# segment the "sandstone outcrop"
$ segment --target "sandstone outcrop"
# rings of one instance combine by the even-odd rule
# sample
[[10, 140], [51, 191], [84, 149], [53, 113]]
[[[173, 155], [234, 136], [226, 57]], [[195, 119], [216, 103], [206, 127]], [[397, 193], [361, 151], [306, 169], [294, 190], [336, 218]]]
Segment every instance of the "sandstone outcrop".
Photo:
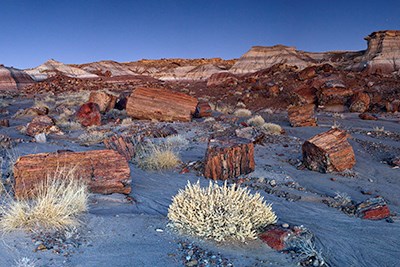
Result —
[[69, 77], [80, 78], [94, 78], [98, 77], [97, 75], [87, 72], [79, 68], [67, 65], [52, 59], [50, 59], [41, 65], [35, 68], [24, 70], [29, 75], [36, 81], [42, 81], [49, 78], [58, 75], [56, 74], [61, 74]]
[[0, 65], [0, 91], [3, 90], [18, 90], [23, 88], [34, 83], [34, 80], [22, 70], [19, 70], [11, 67], [11, 68]]
[[316, 135], [305, 142], [302, 147], [303, 162], [306, 167], [312, 170], [324, 173], [329, 172], [340, 172], [352, 168], [355, 163], [355, 157], [353, 149], [349, 142], [347, 140], [347, 134], [345, 131], [337, 129], [331, 129], [329, 131]]
[[134, 118], [139, 119], [166, 121], [172, 122], [173, 121], [191, 121], [192, 116], [195, 112], [198, 101], [194, 97], [181, 93], [174, 92], [169, 90], [156, 88], [136, 88], [127, 101], [126, 110], [128, 115]]
[[130, 183], [130, 168], [125, 158], [115, 151], [111, 150], [95, 150], [97, 151], [75, 152], [45, 153], [28, 155], [18, 158], [14, 166], [15, 186], [14, 184], [15, 195], [18, 199], [23, 198], [31, 197], [37, 184], [45, 180], [64, 168], [68, 170], [74, 169], [77, 179], [81, 179], [88, 183], [89, 190], [94, 193], [108, 194], [117, 193], [129, 194], [131, 190]]
[[254, 145], [250, 140], [237, 137], [221, 137], [209, 140], [209, 142], [205, 157], [204, 176], [215, 180], [226, 180], [235, 178], [243, 174], [247, 174], [254, 171], [255, 167], [254, 154]]
[[75, 116], [76, 120], [83, 126], [86, 127], [95, 125], [97, 126], [101, 125], [101, 117], [99, 105], [95, 103], [89, 102], [84, 104], [83, 104], [78, 110]]
[[299, 68], [299, 69], [303, 69], [311, 65], [317, 63], [312, 58], [302, 51], [298, 51], [295, 47], [291, 47], [280, 45], [270, 47], [256, 46], [253, 47], [246, 53], [241, 57], [238, 60], [232, 67], [229, 71], [235, 74], [242, 74], [255, 72], [260, 70], [269, 68], [277, 64], [285, 64], [295, 66]]
[[368, 41], [368, 47], [361, 59], [361, 62], [354, 67], [358, 70], [365, 70], [370, 73], [391, 73], [396, 72], [400, 70], [400, 31], [394, 30], [388, 30], [382, 31], [373, 32], [364, 39]]

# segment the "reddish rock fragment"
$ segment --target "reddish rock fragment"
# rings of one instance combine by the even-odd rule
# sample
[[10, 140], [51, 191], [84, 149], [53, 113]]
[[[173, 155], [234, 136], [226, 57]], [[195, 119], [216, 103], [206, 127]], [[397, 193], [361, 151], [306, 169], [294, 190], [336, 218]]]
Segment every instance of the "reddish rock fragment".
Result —
[[98, 92], [91, 92], [89, 97], [89, 101], [87, 102], [90, 102], [98, 104], [101, 113], [107, 112], [113, 109], [115, 106], [117, 98], [117, 96], [110, 94], [106, 92], [100, 91], [96, 91]]
[[317, 121], [315, 117], [314, 116], [314, 110], [315, 106], [312, 104], [308, 104], [306, 105], [290, 106], [287, 111], [288, 111], [288, 115], [290, 123], [292, 127], [305, 127], [310, 126], [312, 127], [317, 126]]
[[306, 80], [314, 78], [316, 75], [316, 68], [315, 66], [312, 66], [308, 67], [299, 72], [298, 75], [300, 80]]
[[26, 134], [33, 137], [37, 135], [38, 134], [43, 133], [47, 134], [51, 132], [53, 126], [54, 128], [55, 124], [54, 121], [51, 117], [44, 115], [43, 116], [39, 116], [34, 118], [33, 119], [30, 123], [28, 123], [26, 130]]
[[373, 120], [375, 121], [379, 119], [375, 116], [371, 114], [365, 113], [361, 113], [360, 115], [359, 113], [359, 118], [363, 120]]
[[195, 98], [185, 94], [171, 91], [166, 89], [154, 88], [137, 88], [132, 93], [127, 102], [126, 110], [128, 115], [137, 119], [143, 119], [165, 121], [191, 121], [192, 116], [195, 112], [198, 101]]
[[329, 131], [316, 135], [305, 142], [302, 147], [303, 161], [304, 165], [311, 170], [318, 171], [323, 173], [328, 172], [340, 172], [353, 167], [355, 163], [355, 157], [353, 149], [347, 140], [347, 134], [345, 131], [337, 129], [331, 129]]
[[79, 109], [76, 114], [76, 119], [81, 125], [86, 127], [95, 125], [97, 126], [101, 125], [101, 118], [100, 109], [98, 105], [98, 104], [90, 102], [83, 104]]
[[89, 190], [94, 193], [100, 193], [105, 194], [118, 193], [129, 194], [131, 190], [130, 183], [130, 168], [125, 158], [115, 151], [111, 150], [98, 150], [94, 151], [76, 152], [50, 153], [33, 154], [20, 157], [15, 163], [14, 168], [15, 186], [14, 184], [15, 196], [18, 198], [28, 198], [34, 196], [34, 190], [38, 183], [45, 180], [48, 175], [52, 175], [58, 171], [64, 168], [68, 170], [74, 169], [76, 173], [76, 178], [81, 179], [88, 183]]
[[385, 107], [386, 105], [386, 111], [389, 112], [393, 112], [391, 113], [398, 112], [400, 111], [400, 100], [396, 99], [396, 100], [386, 102]]
[[285, 249], [286, 248], [286, 244], [285, 243], [288, 238], [292, 232], [291, 230], [287, 229], [279, 228], [275, 227], [265, 231], [265, 232], [259, 235], [259, 238], [264, 242], [270, 247], [276, 250], [280, 251]]
[[194, 115], [195, 118], [199, 118], [210, 117], [212, 114], [212, 110], [210, 105], [206, 102], [199, 102], [197, 106]]
[[379, 220], [387, 218], [390, 216], [390, 211], [385, 201], [382, 197], [378, 197], [376, 198], [372, 198], [365, 201], [361, 203], [357, 206], [356, 213], [357, 216], [363, 219], [374, 220]]
[[237, 137], [217, 137], [219, 138], [209, 140], [208, 146], [205, 157], [205, 163], [204, 176], [216, 180], [225, 180], [235, 178], [243, 174], [247, 174], [254, 171], [255, 167], [254, 154], [254, 145], [250, 140]]

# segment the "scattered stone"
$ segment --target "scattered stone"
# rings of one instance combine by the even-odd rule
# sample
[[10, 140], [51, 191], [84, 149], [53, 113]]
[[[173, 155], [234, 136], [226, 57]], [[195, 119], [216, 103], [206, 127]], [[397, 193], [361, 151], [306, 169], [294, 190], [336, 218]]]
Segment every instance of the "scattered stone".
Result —
[[8, 119], [0, 119], [0, 126], [3, 127], [9, 127], [10, 126], [9, 121]]
[[185, 94], [171, 91], [166, 89], [152, 88], [136, 88], [128, 99], [126, 109], [129, 116], [138, 119], [142, 119], [164, 121], [191, 121], [192, 116], [195, 112], [196, 108], [198, 102], [196, 98], [190, 96]]
[[345, 131], [337, 129], [331, 129], [332, 130], [316, 135], [305, 142], [302, 147], [303, 163], [307, 168], [324, 173], [329, 172], [341, 172], [352, 168], [356, 162], [354, 152], [352, 147], [347, 140], [347, 134]]
[[84, 104], [83, 104], [79, 109], [76, 114], [76, 119], [81, 125], [85, 127], [92, 126], [100, 126], [101, 124], [101, 117], [99, 105], [95, 103], [89, 102]]
[[373, 120], [375, 121], [379, 119], [374, 115], [367, 113], [361, 113], [360, 115], [359, 113], [359, 118], [363, 120]]
[[379, 220], [387, 218], [390, 216], [390, 211], [388, 206], [387, 205], [385, 200], [381, 197], [377, 197], [375, 198], [371, 198], [357, 205], [356, 212], [356, 216], [357, 216], [363, 219], [374, 220]]
[[390, 159], [389, 158], [388, 164], [392, 166], [393, 167], [400, 167], [400, 156], [396, 156], [398, 157], [394, 157]]
[[50, 153], [33, 154], [19, 157], [14, 166], [15, 185], [14, 186], [16, 198], [24, 198], [31, 197], [34, 193], [34, 189], [37, 184], [45, 179], [47, 175], [52, 175], [62, 168], [70, 170], [74, 169], [76, 172], [76, 178], [87, 182], [90, 191], [94, 193], [108, 194], [117, 193], [129, 194], [131, 190], [130, 181], [130, 168], [125, 158], [115, 151], [111, 150], [92, 150], [94, 151], [76, 152]]
[[232, 267], [233, 265], [228, 259], [224, 257], [219, 253], [215, 253], [211, 251], [207, 251], [192, 243], [180, 241], [179, 244], [179, 248], [182, 254], [182, 259], [184, 266], [207, 266], [212, 267], [210, 266], [217, 267]]
[[388, 112], [392, 112], [392, 113], [396, 112], [400, 112], [400, 100], [398, 99], [395, 100], [386, 102], [386, 111]]
[[253, 127], [245, 127], [243, 128], [239, 128], [235, 130], [236, 136], [241, 138], [245, 138], [250, 140], [255, 144], [260, 144], [262, 145], [264, 143], [265, 135], [264, 133], [260, 131]]
[[35, 139], [36, 143], [46, 143], [47, 139], [46, 138], [46, 134], [44, 133], [40, 133], [36, 135], [35, 134]]
[[115, 107], [117, 98], [118, 97], [114, 95], [103, 91], [93, 91], [95, 92], [91, 92], [89, 98], [88, 102], [90, 102], [98, 104], [101, 113], [107, 112], [111, 110]]
[[220, 137], [216, 139], [210, 139], [208, 145], [205, 157], [205, 161], [204, 176], [216, 180], [226, 180], [235, 178], [243, 174], [247, 174], [254, 171], [255, 167], [254, 154], [254, 145], [250, 140], [237, 137]]
[[44, 115], [33, 118], [31, 122], [27, 124], [26, 130], [26, 134], [29, 136], [34, 137], [37, 135], [42, 133], [49, 134], [53, 131], [58, 132], [62, 132], [57, 128], [59, 127], [52, 127], [56, 125], [55, 124], [54, 120], [50, 117], [46, 115]]
[[194, 115], [195, 118], [199, 118], [210, 117], [212, 114], [212, 110], [210, 104], [206, 102], [199, 102], [197, 105]]
[[310, 126], [312, 127], [317, 126], [317, 121], [315, 117], [314, 116], [314, 111], [315, 105], [313, 104], [308, 104], [306, 105], [290, 106], [287, 111], [288, 111], [288, 115], [290, 123], [292, 127], [305, 127]]

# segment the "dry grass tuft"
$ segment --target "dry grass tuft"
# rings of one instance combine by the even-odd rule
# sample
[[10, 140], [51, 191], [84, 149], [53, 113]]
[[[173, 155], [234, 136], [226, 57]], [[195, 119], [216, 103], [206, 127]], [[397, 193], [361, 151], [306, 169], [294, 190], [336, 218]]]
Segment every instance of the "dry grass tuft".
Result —
[[20, 259], [15, 261], [15, 265], [12, 266], [15, 267], [35, 267], [36, 265], [36, 264], [35, 260], [31, 260], [30, 258], [24, 257]]
[[262, 116], [258, 115], [257, 115], [247, 120], [247, 124], [251, 126], [260, 127], [265, 124], [265, 121]]
[[156, 144], [149, 142], [137, 149], [137, 159], [139, 167], [146, 170], [163, 170], [172, 169], [176, 167], [180, 163], [180, 159], [178, 153], [174, 151], [172, 147], [165, 144]]
[[172, 221], [173, 226], [185, 233], [196, 236], [208, 239], [213, 239], [219, 242], [227, 240], [239, 240], [243, 242], [249, 239], [256, 239], [258, 230], [263, 227], [276, 222], [277, 218], [272, 209], [270, 204], [266, 204], [263, 198], [259, 193], [251, 194], [248, 189], [244, 189], [234, 185], [228, 187], [226, 183], [221, 187], [211, 182], [207, 188], [201, 188], [199, 182], [193, 185], [189, 182], [184, 191], [180, 190], [174, 198], [168, 212], [168, 218]]
[[235, 116], [242, 117], [248, 117], [252, 115], [251, 111], [247, 109], [241, 108], [239, 109], [237, 109], [234, 113]]
[[78, 215], [87, 210], [87, 203], [88, 193], [86, 184], [80, 180], [76, 178], [76, 173], [72, 170], [59, 170], [54, 175], [38, 185], [34, 199], [30, 200], [12, 200], [7, 204], [0, 207], [1, 218], [0, 221], [0, 228], [4, 231], [11, 231], [17, 229], [33, 230], [39, 227], [42, 228], [56, 230], [62, 230], [68, 227], [79, 224]]
[[282, 133], [282, 129], [280, 125], [272, 123], [264, 123], [261, 127], [262, 130], [268, 134], [278, 135]]
[[78, 137], [80, 144], [83, 145], [88, 146], [97, 144], [103, 142], [103, 140], [107, 138], [109, 134], [109, 133], [101, 131], [95, 130], [90, 130], [89, 128], [89, 131], [84, 133], [79, 136]]

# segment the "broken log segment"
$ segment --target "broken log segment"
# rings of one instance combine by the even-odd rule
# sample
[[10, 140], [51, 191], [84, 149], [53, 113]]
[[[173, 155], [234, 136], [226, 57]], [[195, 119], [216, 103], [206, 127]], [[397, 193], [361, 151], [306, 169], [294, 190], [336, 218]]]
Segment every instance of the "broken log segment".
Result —
[[176, 121], [191, 121], [192, 116], [195, 112], [198, 101], [193, 97], [185, 94], [164, 89], [154, 88], [137, 88], [132, 93], [130, 97], [128, 98], [126, 108], [127, 114], [132, 117], [138, 119], [142, 119], [163, 121], [167, 121], [171, 122]]
[[303, 162], [306, 167], [312, 170], [324, 173], [329, 172], [340, 172], [352, 168], [355, 164], [355, 157], [353, 149], [347, 139], [347, 134], [345, 131], [337, 129], [331, 129], [330, 131], [324, 132], [313, 137], [306, 141], [302, 146]]
[[129, 194], [131, 190], [130, 181], [130, 168], [125, 158], [117, 152], [112, 150], [92, 150], [94, 151], [77, 152], [47, 153], [33, 154], [20, 157], [15, 163], [14, 168], [15, 185], [14, 186], [16, 199], [33, 197], [36, 186], [56, 173], [64, 169], [68, 171], [72, 169], [76, 172], [76, 178], [81, 179], [88, 184], [89, 192], [105, 194], [118, 193]]
[[204, 176], [216, 180], [225, 180], [235, 178], [243, 174], [247, 174], [253, 172], [255, 168], [254, 153], [254, 144], [248, 139], [236, 137], [220, 137], [218, 138], [209, 140], [208, 146], [205, 157], [205, 165]]
[[288, 116], [290, 123], [292, 127], [305, 127], [310, 126], [312, 127], [317, 126], [317, 121], [314, 115], [314, 111], [315, 105], [313, 104], [307, 104], [303, 105], [299, 105], [293, 106], [288, 107]]

